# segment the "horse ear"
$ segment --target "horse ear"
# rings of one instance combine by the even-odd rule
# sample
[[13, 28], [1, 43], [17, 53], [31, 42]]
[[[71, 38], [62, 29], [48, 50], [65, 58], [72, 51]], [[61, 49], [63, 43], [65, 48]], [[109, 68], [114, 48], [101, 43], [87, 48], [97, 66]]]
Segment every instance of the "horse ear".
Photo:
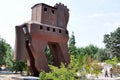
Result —
[[69, 10], [66, 10], [65, 13], [65, 22], [66, 26], [67, 26], [69, 19]]
[[57, 15], [58, 21], [57, 22], [58, 26], [62, 27], [62, 28], [66, 29], [69, 19], [69, 9], [68, 9], [66, 5], [65, 7], [65, 5], [61, 3], [58, 3], [53, 7], [57, 8]]

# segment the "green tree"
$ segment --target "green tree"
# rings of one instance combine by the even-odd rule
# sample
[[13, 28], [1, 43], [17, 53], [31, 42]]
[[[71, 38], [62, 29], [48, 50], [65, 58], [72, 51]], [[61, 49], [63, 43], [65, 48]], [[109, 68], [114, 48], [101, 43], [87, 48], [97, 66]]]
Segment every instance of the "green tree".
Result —
[[115, 31], [110, 33], [111, 34], [105, 34], [104, 37], [104, 42], [108, 52], [107, 52], [110, 56], [110, 58], [112, 58], [116, 56], [120, 62], [120, 53], [119, 55], [120, 51], [120, 46], [117, 45], [120, 44], [120, 28], [118, 27]]
[[91, 58], [94, 58], [94, 56], [98, 51], [98, 47], [95, 46], [91, 44], [89, 46], [85, 47], [85, 50], [87, 55], [91, 56]]
[[99, 48], [91, 44], [89, 45], [84, 48], [85, 47], [77, 48], [76, 47], [76, 52], [79, 56], [79, 54], [82, 55], [87, 55], [92, 56], [90, 57], [95, 59], [96, 58], [95, 54], [96, 55], [99, 49]]
[[41, 80], [75, 80], [76, 73], [71, 70], [66, 68], [64, 64], [61, 64], [60, 68], [50, 65], [49, 66], [51, 70], [51, 72], [47, 73], [44, 72], [44, 71], [40, 73], [40, 77], [39, 75], [40, 79]]
[[77, 54], [76, 49], [75, 42], [76, 44], [75, 39], [74, 32], [72, 32], [72, 34], [69, 40], [69, 53], [73, 55], [76, 55]]
[[53, 65], [51, 64], [55, 63], [53, 61], [53, 57], [50, 51], [50, 49], [48, 45], [47, 46], [45, 50], [46, 56], [49, 62], [49, 64]]
[[24, 69], [25, 67], [26, 69], [26, 62], [24, 61], [14, 61], [13, 54], [13, 50], [11, 46], [9, 45], [11, 44], [6, 43], [6, 41], [2, 38], [0, 36], [0, 65], [4, 65], [2, 64], [6, 65], [7, 69], [13, 71], [17, 71], [15, 72], [20, 71], [22, 72]]
[[0, 37], [0, 65], [4, 65], [2, 64], [7, 65], [6, 63], [9, 61], [10, 63], [9, 57], [11, 57], [13, 53], [12, 54], [12, 49], [10, 45], [7, 43], [6, 42], [3, 38]]
[[0, 38], [0, 65], [1, 65], [5, 64], [5, 60], [6, 50], [5, 44], [6, 46], [6, 44], [4, 39]]
[[114, 67], [116, 67], [118, 63], [118, 60], [116, 56], [111, 59], [106, 60], [106, 63], [109, 64], [110, 64]]
[[22, 75], [22, 71], [25, 70], [26, 70], [27, 64], [26, 66], [26, 61], [13, 61], [12, 71], [16, 71], [14, 72], [18, 73], [16, 72], [20, 71]]
[[9, 46], [11, 45], [8, 45], [6, 46], [7, 50], [6, 48], [6, 53], [7, 53], [5, 57], [6, 67], [10, 70], [13, 65], [13, 49]]
[[99, 48], [97, 53], [96, 53], [94, 57], [95, 57], [95, 59], [101, 62], [105, 62], [104, 61], [109, 59], [110, 56], [107, 50], [108, 49], [105, 49]]

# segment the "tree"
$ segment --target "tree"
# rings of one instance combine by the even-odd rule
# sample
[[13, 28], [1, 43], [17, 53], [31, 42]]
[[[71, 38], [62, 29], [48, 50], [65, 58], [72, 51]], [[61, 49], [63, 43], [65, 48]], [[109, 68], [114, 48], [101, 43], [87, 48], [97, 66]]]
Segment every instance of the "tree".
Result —
[[75, 39], [74, 32], [72, 32], [72, 34], [69, 40], [69, 53], [73, 55], [76, 55], [76, 49], [75, 42], [76, 44]]
[[49, 66], [51, 70], [51, 72], [47, 73], [43, 71], [44, 72], [41, 72], [39, 76], [40, 78], [40, 80], [77, 80], [75, 79], [76, 73], [72, 71], [74, 70], [67, 69], [63, 63], [62, 63], [60, 67], [59, 68], [52, 65], [49, 65]]
[[14, 61], [13, 56], [13, 50], [11, 46], [9, 45], [11, 44], [6, 43], [6, 41], [2, 38], [0, 36], [0, 65], [6, 65], [7, 69], [13, 71], [21, 71], [22, 72], [25, 67], [26, 69], [26, 65], [25, 61]]
[[11, 68], [13, 65], [13, 49], [9, 46], [11, 45], [6, 45], [6, 53], [5, 60], [6, 66], [8, 69], [12, 69]]
[[69, 46], [75, 46], [75, 42], [76, 44], [75, 39], [74, 33], [73, 31], [69, 41]]
[[92, 57], [90, 58], [94, 58], [94, 56], [98, 51], [98, 47], [95, 46], [91, 44], [89, 46], [85, 47], [86, 53], [87, 54], [90, 56]]
[[95, 56], [97, 53], [99, 49], [99, 48], [91, 44], [89, 45], [84, 48], [85, 47], [77, 48], [76, 47], [76, 52], [79, 56], [79, 54], [82, 55], [88, 55], [92, 57], [90, 58], [97, 58]]
[[6, 50], [5, 46], [6, 44], [4, 39], [0, 38], [0, 65], [1, 65], [5, 64], [5, 60]]
[[116, 56], [111, 59], [105, 61], [107, 62], [105, 63], [110, 64], [114, 67], [116, 67], [118, 63], [118, 60]]
[[102, 62], [109, 59], [110, 57], [109, 53], [107, 52], [110, 52], [106, 50], [108, 49], [105, 49], [99, 48], [97, 53], [94, 55], [95, 59], [96, 59], [101, 62]]
[[52, 65], [54, 63], [53, 60], [52, 54], [51, 54], [49, 46], [47, 45], [45, 50], [46, 56], [48, 60], [48, 63]]
[[11, 69], [11, 70], [16, 72], [16, 74], [19, 70], [20, 71], [22, 75], [23, 70], [26, 70], [27, 68], [26, 61], [13, 61], [13, 65]]
[[12, 56], [12, 50], [11, 46], [7, 43], [6, 42], [3, 38], [0, 37], [0, 65], [4, 65], [2, 64], [6, 65], [6, 64], [9, 60], [10, 62], [9, 57]]
[[120, 46], [116, 46], [119, 44], [120, 44], [120, 28], [118, 27], [115, 31], [110, 33], [111, 34], [105, 34], [104, 37], [104, 42], [108, 52], [107, 52], [110, 56], [110, 58], [112, 58], [116, 56], [120, 62], [120, 53], [119, 55], [120, 51]]

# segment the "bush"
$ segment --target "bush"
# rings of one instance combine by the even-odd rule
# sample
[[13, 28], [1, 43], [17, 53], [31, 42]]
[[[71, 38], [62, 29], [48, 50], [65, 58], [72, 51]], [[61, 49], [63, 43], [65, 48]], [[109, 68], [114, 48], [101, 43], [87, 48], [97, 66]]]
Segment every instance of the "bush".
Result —
[[21, 72], [27, 68], [26, 62], [24, 61], [15, 61], [14, 60], [13, 65], [11, 68], [13, 72], [14, 70], [16, 74], [18, 72], [19, 70], [21, 74], [23, 73]]
[[[86, 56], [79, 56], [79, 58], [75, 58], [72, 54], [70, 63], [66, 68], [65, 66], [62, 62], [60, 68], [56, 67], [52, 65], [49, 65], [49, 66], [51, 70], [51, 72], [47, 73], [43, 71], [44, 72], [41, 72], [39, 76], [40, 78], [40, 80], [79, 80], [83, 78], [83, 76], [85, 80], [86, 78], [86, 74], [89, 73], [95, 74], [97, 78], [98, 75], [101, 71], [101, 66], [98, 65], [95, 61], [90, 58], [92, 57]], [[79, 75], [77, 74], [78, 72], [79, 74]]]
[[44, 71], [40, 73], [40, 80], [75, 80], [75, 78], [76, 74], [71, 70], [67, 70], [69, 69], [65, 68], [65, 65], [62, 63], [60, 67], [60, 68], [50, 65], [49, 66], [51, 70], [51, 72], [47, 73], [44, 72]]

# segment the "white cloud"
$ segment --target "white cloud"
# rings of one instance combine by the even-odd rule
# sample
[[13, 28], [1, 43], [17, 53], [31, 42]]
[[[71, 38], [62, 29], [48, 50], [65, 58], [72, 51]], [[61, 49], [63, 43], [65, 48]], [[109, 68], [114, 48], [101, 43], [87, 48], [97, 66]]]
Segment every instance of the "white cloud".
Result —
[[120, 16], [120, 12], [115, 12], [117, 13], [111, 13], [108, 15], [115, 16]]
[[103, 25], [106, 26], [113, 26], [113, 24], [109, 22], [107, 22]]
[[113, 27], [118, 28], [116, 27], [120, 27], [120, 23], [114, 23]]
[[112, 23], [108, 22], [104, 24], [104, 26], [113, 27], [115, 28], [120, 27], [120, 23], [116, 22]]
[[102, 13], [94, 13], [87, 16], [90, 18], [99, 17], [106, 15]]
[[120, 16], [120, 12], [116, 12], [112, 13], [93, 13], [88, 15], [89, 18], [101, 17], [110, 16], [117, 17], [115, 16]]

